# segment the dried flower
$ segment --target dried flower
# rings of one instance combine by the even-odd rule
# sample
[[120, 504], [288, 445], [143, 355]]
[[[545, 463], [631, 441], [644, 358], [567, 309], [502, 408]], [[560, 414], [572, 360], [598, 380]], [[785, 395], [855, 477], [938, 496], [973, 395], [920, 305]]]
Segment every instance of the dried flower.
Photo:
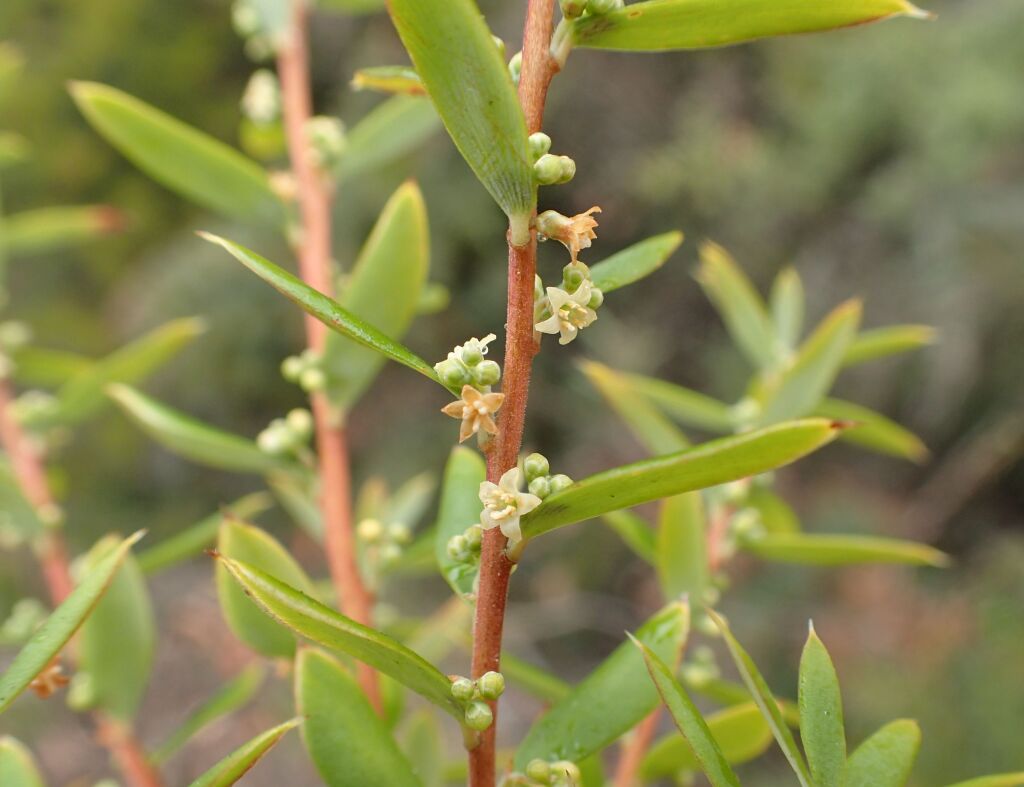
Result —
[[592, 293], [590, 282], [584, 282], [571, 294], [562, 289], [554, 287], [547, 287], [547, 298], [550, 304], [551, 316], [533, 326], [539, 333], [560, 334], [559, 343], [565, 345], [575, 339], [580, 329], [587, 327], [597, 319], [597, 314], [589, 305]]
[[484, 506], [481, 515], [481, 524], [485, 531], [499, 526], [502, 533], [514, 544], [522, 539], [520, 524], [520, 517], [531, 511], [541, 503], [541, 499], [535, 495], [518, 491], [522, 481], [522, 474], [518, 467], [513, 467], [504, 473], [498, 484], [486, 481], [480, 484], [479, 497]]
[[459, 438], [460, 443], [482, 430], [488, 434], [497, 434], [497, 426], [492, 416], [500, 407], [504, 398], [504, 394], [498, 393], [483, 393], [467, 383], [461, 390], [461, 399], [451, 403], [442, 408], [442, 412], [454, 418], [462, 419]]
[[30, 683], [28, 687], [42, 699], [50, 698], [59, 688], [67, 685], [70, 681], [69, 677], [63, 674], [63, 669], [55, 657]]
[[584, 212], [570, 218], [552, 210], [545, 211], [538, 216], [536, 222], [538, 231], [544, 238], [557, 240], [565, 246], [570, 252], [572, 260], [576, 262], [579, 250], [590, 248], [592, 240], [596, 238], [594, 228], [598, 226], [598, 222], [591, 215], [602, 211], [599, 206], [594, 206]]

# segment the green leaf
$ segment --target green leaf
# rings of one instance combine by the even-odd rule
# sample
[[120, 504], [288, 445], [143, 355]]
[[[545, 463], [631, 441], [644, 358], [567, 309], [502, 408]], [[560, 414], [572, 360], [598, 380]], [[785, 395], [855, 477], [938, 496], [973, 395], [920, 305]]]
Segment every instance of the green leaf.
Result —
[[[137, 711], [146, 690], [151, 673], [156, 640], [156, 625], [153, 607], [142, 571], [132, 555], [128, 554], [115, 574], [107, 590], [83, 624], [78, 637], [76, 681], [85, 681], [87, 686], [85, 707], [95, 707], [126, 723], [130, 723]], [[86, 555], [84, 565], [87, 573], [97, 569], [105, 557], [117, 549], [120, 538], [108, 536], [100, 540]]]
[[757, 510], [762, 524], [766, 532], [770, 535], [792, 534], [801, 532], [801, 524], [796, 514], [788, 503], [768, 488], [759, 484], [754, 484], [748, 493], [745, 505]]
[[792, 563], [827, 566], [867, 563], [896, 563], [942, 567], [949, 566], [949, 559], [946, 554], [930, 546], [913, 542], [887, 538], [826, 534], [776, 533], [741, 541], [742, 548], [764, 559]]
[[921, 732], [916, 722], [908, 719], [899, 719], [886, 724], [867, 739], [850, 755], [845, 772], [845, 787], [903, 787], [909, 778], [921, 742]]
[[166, 406], [128, 386], [114, 384], [107, 392], [132, 420], [153, 439], [172, 452], [202, 465], [239, 472], [262, 473], [289, 466], [288, 460], [261, 451], [253, 441], [218, 429]]
[[609, 512], [759, 474], [792, 462], [826, 444], [836, 437], [841, 425], [822, 419], [803, 419], [732, 437], [722, 438], [679, 452], [620, 467], [588, 477], [545, 499], [543, 503], [522, 519], [523, 536], [528, 539], [557, 528]]
[[544, 702], [551, 704], [562, 702], [572, 691], [571, 685], [556, 676], [504, 651], [501, 656], [501, 672], [508, 681], [510, 688], [520, 689]]
[[167, 739], [164, 743], [150, 753], [150, 760], [157, 765], [165, 762], [201, 730], [214, 721], [234, 712], [243, 707], [256, 695], [264, 680], [266, 669], [262, 664], [254, 663], [245, 667], [238, 675], [227, 682], [212, 696], [192, 712], [187, 718]]
[[426, 90], [415, 69], [405, 66], [379, 66], [359, 69], [354, 74], [350, 84], [356, 90], [371, 90], [391, 94], [418, 95], [426, 95]]
[[243, 776], [289, 731], [302, 723], [302, 719], [296, 718], [271, 729], [255, 737], [241, 746], [193, 782], [190, 787], [231, 787]]
[[419, 783], [409, 763], [401, 752], [384, 723], [371, 707], [358, 683], [340, 663], [330, 656], [313, 648], [302, 648], [296, 660], [295, 677], [296, 711], [306, 718], [302, 731], [303, 741], [324, 783], [330, 787], [367, 787], [371, 785], [403, 786], [416, 787]]
[[700, 601], [709, 579], [705, 525], [705, 510], [700, 492], [691, 492], [686, 494], [665, 499], [661, 505], [658, 524], [655, 554], [655, 565], [663, 594], [668, 600], [688, 595], [693, 601]]
[[57, 387], [66, 383], [69, 379], [85, 372], [93, 363], [92, 359], [78, 353], [61, 350], [28, 346], [17, 350], [12, 353], [15, 364], [14, 375], [15, 379], [29, 386], [46, 387]]
[[38, 417], [23, 419], [26, 426], [37, 429], [78, 423], [97, 412], [108, 403], [107, 390], [111, 384], [136, 384], [152, 374], [206, 330], [205, 322], [197, 318], [183, 318], [166, 323], [89, 366], [62, 386], [53, 407], [41, 412]]
[[437, 130], [440, 124], [432, 104], [427, 98], [413, 96], [395, 96], [377, 106], [349, 130], [344, 155], [340, 164], [339, 176], [347, 180], [359, 177], [386, 166], [410, 154]]
[[284, 206], [273, 192], [266, 172], [257, 164], [228, 146], [125, 93], [101, 84], [75, 81], [70, 88], [73, 98], [88, 121], [105, 139], [154, 180], [199, 205], [230, 217], [261, 225], [284, 226]]
[[108, 587], [115, 573], [133, 545], [145, 534], [141, 531], [123, 541], [92, 570], [88, 573], [71, 593], [42, 624], [25, 647], [19, 652], [7, 670], [0, 678], [0, 712], [4, 711], [38, 674], [46, 668], [92, 611]]
[[[655, 708], [658, 702], [657, 691], [647, 678], [643, 658], [631, 642], [623, 643], [564, 699], [554, 706], [532, 726], [515, 754], [515, 768], [522, 771], [531, 759], [564, 759], [577, 762], [600, 750], [627, 732]], [[689, 608], [684, 604], [676, 602], [663, 608], [637, 630], [636, 637], [668, 663], [677, 663], [685, 643], [689, 626]]]
[[769, 298], [771, 316], [775, 331], [775, 336], [785, 349], [791, 349], [796, 346], [802, 332], [805, 306], [805, 294], [801, 278], [794, 268], [788, 267], [778, 273], [773, 283]]
[[0, 783], [6, 787], [46, 787], [42, 776], [30, 751], [18, 740], [8, 735], [0, 736]]
[[10, 462], [5, 455], [0, 455], [0, 542], [6, 547], [13, 547], [32, 540], [41, 534], [44, 527], [35, 508], [25, 497], [20, 484], [15, 475]]
[[713, 787], [739, 786], [738, 779], [704, 719], [686, 692], [673, 676], [673, 671], [651, 650], [638, 641], [633, 640], [642, 654], [651, 678], [677, 726], [686, 739], [700, 766]]
[[[777, 360], [773, 339], [774, 331], [765, 303], [745, 274], [725, 249], [711, 242], [704, 242], [700, 248], [700, 263], [696, 276], [698, 282], [721, 316], [733, 340], [739, 348], [756, 367], [770, 370]], [[614, 18], [619, 11], [599, 17], [605, 19]], [[738, 10], [730, 8], [728, 15], [731, 19]], [[631, 5], [631, 10], [648, 4], [644, 3]]]
[[[688, 690], [701, 694], [717, 703], [729, 706], [735, 706], [752, 701], [752, 695], [745, 685], [720, 678], [703, 677], [698, 681], [688, 680], [684, 673], [680, 678]], [[799, 709], [794, 701], [776, 698], [785, 723], [794, 730], [799, 728]]]
[[947, 787], [1021, 787], [1024, 783], [1024, 772], [997, 774], [979, 777], [949, 785]]
[[536, 189], [532, 165], [528, 149], [526, 124], [507, 68], [475, 3], [471, 0], [390, 0], [389, 13], [412, 61], [453, 141], [480, 181], [508, 216], [527, 217], [535, 207]]
[[918, 436], [880, 413], [860, 405], [838, 399], [826, 398], [814, 410], [815, 415], [856, 423], [856, 427], [845, 432], [840, 439], [886, 454], [907, 459], [916, 463], [923, 463], [929, 456], [928, 449]]
[[723, 402], [685, 387], [655, 378], [634, 374], [622, 375], [628, 384], [659, 407], [662, 411], [682, 424], [713, 432], [728, 433], [734, 431], [735, 425], [730, 406]]
[[593, 286], [607, 293], [637, 281], [658, 270], [683, 242], [683, 232], [673, 231], [651, 237], [632, 245], [593, 265], [590, 269]]
[[658, 51], [709, 48], [739, 43], [766, 37], [821, 31], [851, 26], [902, 15], [917, 17], [928, 16], [905, 0], [831, 0], [825, 3], [809, 3], [805, 0], [669, 0], [650, 0], [646, 2], [634, 3], [604, 15], [583, 17], [573, 22], [573, 38], [575, 46], [628, 51]]
[[778, 704], [771, 691], [752, 659], [735, 638], [724, 619], [712, 610], [708, 610], [708, 614], [718, 627], [722, 634], [735, 664], [754, 701], [766, 719], [776, 740], [797, 776], [802, 787], [812, 787], [813, 782], [807, 766], [786, 723]]
[[7, 252], [13, 256], [49, 253], [80, 245], [97, 237], [118, 230], [124, 221], [117, 210], [107, 205], [92, 205], [71, 207], [50, 207], [16, 213], [5, 218], [3, 232], [3, 244]]
[[[228, 626], [237, 637], [258, 652], [269, 657], [291, 658], [295, 651], [295, 637], [289, 629], [268, 618], [237, 584], [220, 561], [216, 569], [216, 585], [221, 608]], [[218, 537], [217, 552], [224, 557], [242, 561], [307, 594], [313, 594], [311, 582], [297, 562], [277, 540], [260, 528], [224, 517]]]
[[240, 262], [262, 279], [280, 292], [309, 314], [340, 334], [422, 374], [440, 384], [432, 366], [399, 343], [358, 318], [335, 301], [306, 284], [301, 280], [251, 251], [217, 236], [206, 233], [199, 233], [205, 240], [221, 246]]
[[[421, 193], [415, 183], [408, 181], [395, 192], [384, 207], [349, 276], [340, 302], [352, 315], [371, 324], [382, 334], [400, 339], [409, 328], [416, 314], [419, 298], [429, 269], [429, 241], [426, 210]], [[335, 333], [330, 333], [324, 352], [324, 362], [328, 377], [327, 395], [333, 404], [344, 409], [350, 408], [369, 386], [384, 364], [385, 357], [378, 352]]]
[[654, 564], [656, 556], [655, 551], [656, 533], [649, 523], [641, 517], [629, 511], [612, 511], [602, 515], [603, 522], [617, 532], [622, 539], [633, 552], [649, 563]]
[[434, 545], [435, 556], [442, 575], [456, 594], [463, 598], [471, 596], [474, 592], [474, 584], [477, 571], [475, 566], [454, 560], [448, 553], [447, 544], [452, 537], [463, 533], [470, 525], [479, 522], [481, 506], [479, 495], [480, 484], [486, 480], [486, 465], [478, 453], [468, 447], [456, 446], [451, 452], [443, 478]]
[[401, 747], [413, 769], [420, 785], [424, 787], [444, 787], [444, 741], [436, 716], [427, 710], [421, 710], [413, 715], [406, 724], [400, 741]]
[[241, 562], [222, 557], [220, 561], [257, 604], [269, 615], [302, 636], [328, 648], [341, 652], [366, 663], [429, 700], [462, 722], [463, 716], [462, 708], [452, 697], [448, 678], [417, 654], [386, 635], [357, 623], [258, 569]]
[[936, 336], [935, 328], [923, 325], [895, 325], [861, 332], [847, 349], [843, 361], [844, 366], [851, 366], [888, 356], [912, 351], [934, 343]]
[[801, 346], [786, 368], [780, 373], [766, 378], [755, 395], [762, 407], [758, 422], [761, 426], [792, 418], [808, 415], [817, 407], [828, 392], [840, 370], [845, 352], [856, 335], [861, 315], [861, 303], [855, 299], [842, 304], [827, 316]]
[[382, 513], [383, 518], [390, 523], [401, 523], [411, 527], [417, 524], [426, 512], [432, 500], [437, 485], [434, 475], [428, 471], [412, 477], [403, 483], [395, 492], [388, 501]]
[[264, 492], [257, 492], [243, 497], [225, 506], [219, 511], [141, 552], [137, 559], [139, 566], [145, 574], [156, 574], [178, 563], [197, 557], [206, 549], [213, 546], [225, 514], [243, 520], [249, 520], [269, 509], [273, 503], [272, 498]]
[[800, 662], [798, 686], [798, 700], [800, 712], [800, 735], [814, 782], [817, 787], [843, 787], [846, 758], [846, 742], [840, 686], [831, 658], [811, 624]]
[[[771, 730], [755, 704], [751, 702], [744, 702], [706, 716], [707, 727], [728, 763], [732, 765], [738, 765], [759, 757], [772, 742]], [[644, 780], [651, 781], [672, 776], [684, 771], [692, 771], [700, 768], [700, 763], [693, 749], [683, 735], [671, 734], [653, 744], [641, 764], [639, 773]]]

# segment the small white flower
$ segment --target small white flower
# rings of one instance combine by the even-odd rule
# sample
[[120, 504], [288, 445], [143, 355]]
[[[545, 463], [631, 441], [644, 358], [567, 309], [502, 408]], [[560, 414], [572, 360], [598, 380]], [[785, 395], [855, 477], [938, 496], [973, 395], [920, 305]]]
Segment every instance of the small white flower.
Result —
[[564, 345], [576, 338], [580, 329], [587, 327], [597, 319], [597, 312], [589, 307], [592, 291], [590, 283], [585, 281], [571, 294], [562, 289], [554, 287], [547, 287], [547, 296], [552, 316], [534, 325], [536, 331], [543, 333], [560, 335], [559, 344]]
[[454, 418], [462, 419], [459, 439], [460, 443], [482, 430], [488, 434], [496, 434], [498, 430], [492, 415], [500, 408], [505, 395], [501, 393], [483, 393], [467, 383], [462, 389], [460, 399], [445, 406], [441, 411]]
[[541, 499], [535, 495], [518, 491], [522, 483], [522, 473], [518, 467], [513, 467], [504, 473], [498, 484], [487, 481], [480, 484], [479, 497], [484, 506], [481, 515], [481, 525], [486, 531], [497, 526], [513, 545], [521, 540], [520, 518], [541, 504]]

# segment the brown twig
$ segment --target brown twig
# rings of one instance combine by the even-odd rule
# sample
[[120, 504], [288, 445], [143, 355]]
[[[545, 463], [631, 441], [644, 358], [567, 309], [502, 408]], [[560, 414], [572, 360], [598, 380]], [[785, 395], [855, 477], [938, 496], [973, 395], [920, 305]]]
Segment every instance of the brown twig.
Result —
[[[19, 487], [28, 502], [37, 510], [53, 509], [55, 504], [42, 458], [16, 418], [12, 406], [14, 395], [8, 378], [0, 378], [0, 442], [8, 456]], [[98, 711], [92, 715], [97, 725], [99, 742], [109, 750], [127, 783], [133, 787], [162, 787], [161, 777], [149, 763], [142, 747], [129, 727], [119, 724], [117, 736], [105, 734], [110, 721]], [[55, 608], [66, 599], [74, 588], [66, 545], [59, 531], [49, 527], [34, 546], [52, 604]]]
[[[505, 396], [500, 419], [500, 431], [487, 458], [487, 478], [496, 484], [503, 472], [516, 464], [521, 445], [527, 404], [532, 361], [538, 349], [533, 332], [533, 296], [536, 265], [536, 235], [532, 231], [530, 239], [525, 245], [518, 246], [509, 241], [509, 254], [506, 341], [502, 390]], [[506, 539], [496, 527], [484, 534], [473, 636], [472, 676], [477, 677], [488, 671], [500, 670], [500, 655], [509, 581], [513, 564], [505, 554]], [[519, 100], [525, 115], [528, 133], [541, 130], [548, 85], [558, 68], [549, 51], [553, 22], [554, 0], [528, 0], [519, 88]], [[472, 787], [493, 787], [496, 778], [495, 737], [497, 722], [497, 704], [493, 702], [495, 721], [480, 737], [480, 743], [469, 752], [469, 782]]]
[[638, 781], [638, 773], [645, 755], [651, 743], [658, 724], [661, 710], [660, 704], [656, 709], [649, 714], [634, 730], [632, 735], [622, 746], [622, 752], [616, 770], [614, 782], [615, 787], [635, 787]]
[[[278, 52], [278, 68], [281, 85], [284, 121], [291, 165], [297, 184], [301, 222], [296, 243], [301, 277], [307, 284], [328, 295], [333, 293], [331, 262], [331, 188], [317, 170], [310, 156], [305, 130], [312, 113], [308, 44], [308, 9], [304, 0], [292, 0], [291, 23], [288, 38]], [[372, 625], [372, 597], [363, 581], [357, 561], [351, 506], [351, 479], [346, 433], [339, 417], [322, 392], [311, 395], [319, 462], [321, 503], [326, 557], [341, 609], [347, 616], [365, 625]], [[379, 688], [376, 673], [365, 664], [359, 663], [359, 678], [365, 693], [376, 709], [381, 709]], [[327, 327], [308, 315], [305, 321], [308, 346], [321, 354], [327, 341]]]

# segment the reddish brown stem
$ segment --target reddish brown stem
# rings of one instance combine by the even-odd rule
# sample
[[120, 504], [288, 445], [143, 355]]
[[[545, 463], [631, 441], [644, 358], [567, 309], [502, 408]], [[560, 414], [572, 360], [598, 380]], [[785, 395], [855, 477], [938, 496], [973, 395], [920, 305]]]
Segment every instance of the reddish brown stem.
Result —
[[[333, 293], [331, 261], [331, 187], [316, 169], [310, 154], [305, 133], [307, 121], [313, 116], [308, 47], [308, 9], [305, 0], [293, 0], [289, 37], [278, 53], [278, 68], [281, 85], [284, 121], [291, 164], [297, 187], [301, 221], [296, 243], [301, 277], [307, 284], [328, 295]], [[326, 558], [342, 612], [363, 625], [372, 625], [372, 597], [363, 581], [358, 564], [351, 509], [351, 479], [346, 434], [340, 418], [322, 393], [311, 396], [318, 455]], [[320, 354], [326, 345], [327, 327], [308, 315], [305, 321], [308, 347]], [[364, 664], [359, 664], [360, 683], [374, 707], [381, 709], [379, 687], [375, 672]]]
[[638, 775], [641, 764], [654, 736], [660, 715], [660, 705], [646, 717], [635, 729], [631, 737], [623, 744], [620, 759], [617, 766], [614, 782], [615, 787], [635, 787], [638, 781]]
[[146, 756], [131, 728], [123, 723], [98, 712], [94, 714], [97, 725], [97, 738], [109, 751], [119, 770], [130, 784], [136, 787], [161, 787], [161, 778]]
[[[517, 463], [525, 421], [532, 361], [538, 349], [533, 330], [533, 297], [536, 266], [536, 237], [532, 231], [529, 242], [518, 247], [509, 241], [509, 251], [506, 341], [502, 390], [505, 396], [501, 412], [499, 433], [487, 459], [487, 478], [496, 483], [502, 474]], [[486, 671], [499, 671], [502, 638], [510, 575], [513, 565], [504, 552], [507, 540], [497, 528], [484, 534], [473, 636], [472, 676], [478, 677]], [[519, 98], [530, 134], [541, 129], [548, 85], [558, 68], [549, 51], [553, 21], [554, 0], [528, 0], [519, 91]], [[469, 782], [472, 787], [494, 787], [496, 776], [495, 746], [498, 704], [493, 702], [495, 722], [480, 735], [480, 743], [469, 752]]]

